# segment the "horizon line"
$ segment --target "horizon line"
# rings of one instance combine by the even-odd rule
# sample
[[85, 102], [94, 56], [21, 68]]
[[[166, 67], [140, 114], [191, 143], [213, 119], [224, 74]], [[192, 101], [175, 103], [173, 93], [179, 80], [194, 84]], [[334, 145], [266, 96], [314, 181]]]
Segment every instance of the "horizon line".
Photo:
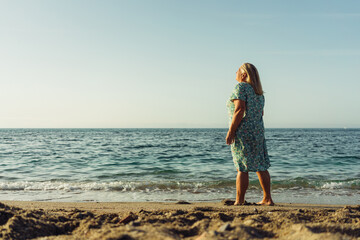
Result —
[[[0, 129], [228, 129], [228, 127], [0, 127]], [[265, 127], [265, 129], [360, 129], [360, 127]]]

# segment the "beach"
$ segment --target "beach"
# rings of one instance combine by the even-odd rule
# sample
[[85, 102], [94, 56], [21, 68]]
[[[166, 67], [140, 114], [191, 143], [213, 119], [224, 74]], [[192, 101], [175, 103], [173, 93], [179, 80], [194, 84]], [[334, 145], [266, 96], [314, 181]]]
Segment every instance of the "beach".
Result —
[[225, 205], [231, 204], [231, 200], [223, 200], [219, 202], [189, 202], [185, 201], [171, 202], [45, 202], [23, 201], [0, 201], [0, 239], [119, 239], [256, 239], [360, 239], [360, 205], [326, 205], [278, 203], [274, 206], [261, 206], [253, 204], [244, 206]]

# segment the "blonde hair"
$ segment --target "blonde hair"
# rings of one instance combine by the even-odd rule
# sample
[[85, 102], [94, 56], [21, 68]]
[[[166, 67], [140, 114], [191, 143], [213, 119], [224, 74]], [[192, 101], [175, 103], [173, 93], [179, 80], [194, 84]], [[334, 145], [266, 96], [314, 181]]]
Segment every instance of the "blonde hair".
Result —
[[255, 66], [249, 63], [245, 63], [239, 68], [242, 68], [247, 74], [246, 82], [250, 84], [253, 88], [256, 94], [259, 95], [263, 95], [264, 92], [263, 91], [259, 75], [257, 70]]

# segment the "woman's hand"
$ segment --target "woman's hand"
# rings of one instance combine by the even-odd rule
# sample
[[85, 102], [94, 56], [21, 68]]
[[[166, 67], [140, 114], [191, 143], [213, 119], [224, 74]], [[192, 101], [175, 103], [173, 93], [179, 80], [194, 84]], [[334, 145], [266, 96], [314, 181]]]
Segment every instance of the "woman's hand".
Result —
[[229, 130], [226, 137], [226, 144], [229, 145], [233, 143], [235, 139], [235, 132]]

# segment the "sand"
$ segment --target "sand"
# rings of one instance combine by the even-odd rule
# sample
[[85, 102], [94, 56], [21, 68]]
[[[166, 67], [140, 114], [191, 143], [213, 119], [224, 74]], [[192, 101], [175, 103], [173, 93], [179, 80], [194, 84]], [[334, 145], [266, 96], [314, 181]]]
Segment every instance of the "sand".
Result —
[[360, 239], [360, 206], [288, 204], [278, 204], [274, 206], [259, 206], [255, 205], [241, 206], [225, 205], [227, 201], [217, 202], [180, 202], [176, 203], [146, 202], [121, 202], [117, 203], [93, 202], [80, 203], [54, 202], [1, 201], [0, 206], [0, 239], [110, 239], [114, 240], [143, 239], [273, 239], [345, 239]]

